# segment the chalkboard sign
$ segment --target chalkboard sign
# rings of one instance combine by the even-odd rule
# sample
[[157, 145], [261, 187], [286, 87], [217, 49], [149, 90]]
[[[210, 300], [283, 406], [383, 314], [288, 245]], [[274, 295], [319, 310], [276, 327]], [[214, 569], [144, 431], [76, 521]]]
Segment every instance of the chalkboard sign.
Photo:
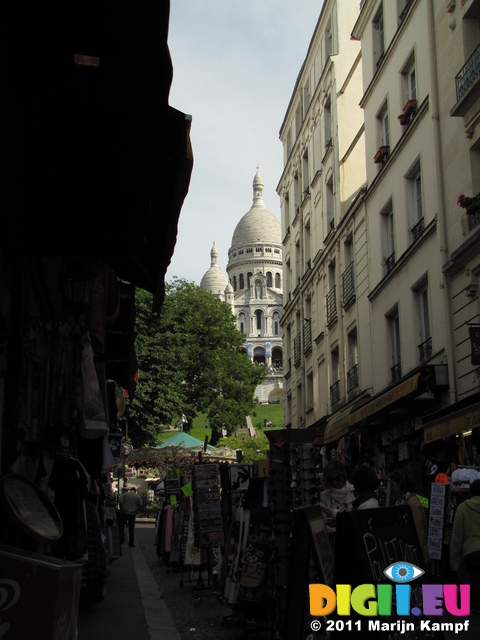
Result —
[[336, 584], [353, 584], [388, 582], [382, 572], [394, 562], [408, 562], [425, 570], [424, 562], [411, 509], [409, 506], [395, 506], [377, 509], [355, 510], [338, 514], [336, 525], [335, 560], [334, 580]]
[[[334, 560], [334, 584], [349, 584], [353, 588], [360, 584], [385, 584], [390, 582], [382, 572], [394, 563], [409, 563], [422, 569], [426, 569], [411, 508], [407, 505], [365, 510], [355, 510], [338, 514], [336, 522], [336, 534]], [[421, 640], [432, 638], [439, 640], [444, 637], [443, 632], [426, 629], [421, 629], [421, 620], [413, 615], [401, 618], [394, 615], [383, 618], [385, 622], [391, 623], [398, 619], [415, 624], [411, 637]], [[421, 584], [429, 580], [425, 574], [411, 583], [411, 606], [421, 606], [422, 602]], [[392, 631], [377, 631], [375, 637], [380, 639], [393, 637]], [[344, 637], [342, 633], [336, 633], [335, 638], [339, 640]], [[356, 627], [353, 623], [352, 630], [348, 633], [355, 633]]]

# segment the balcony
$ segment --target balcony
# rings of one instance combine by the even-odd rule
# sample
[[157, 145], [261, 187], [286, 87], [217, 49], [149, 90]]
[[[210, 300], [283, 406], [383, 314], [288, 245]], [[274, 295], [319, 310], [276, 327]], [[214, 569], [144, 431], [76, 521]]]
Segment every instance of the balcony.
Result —
[[329, 292], [326, 296], [326, 304], [327, 326], [329, 326], [338, 320], [338, 316], [337, 304], [336, 293], [336, 286], [333, 286]]
[[304, 319], [303, 331], [304, 349], [304, 353], [307, 354], [312, 350], [312, 341], [311, 320], [309, 319]]
[[342, 275], [343, 302], [344, 307], [347, 308], [355, 301], [355, 293], [354, 270], [354, 264], [355, 263], [351, 262]]
[[402, 375], [401, 362], [400, 362], [391, 367], [392, 382], [397, 382], [401, 379]]
[[424, 341], [420, 344], [418, 345], [420, 362], [423, 362], [432, 356], [432, 338], [430, 337]]
[[478, 194], [472, 198], [466, 196], [462, 194], [458, 197], [457, 205], [464, 209], [467, 216], [468, 222], [468, 231], [470, 232], [480, 224], [480, 194]]
[[384, 258], [384, 262], [386, 273], [387, 274], [392, 270], [395, 264], [395, 252], [394, 252], [388, 256]]
[[380, 146], [377, 152], [374, 157], [374, 160], [375, 164], [381, 164], [385, 163], [388, 158], [389, 152], [389, 146], [383, 145], [381, 146]]
[[412, 99], [408, 100], [403, 109], [403, 113], [398, 116], [399, 121], [402, 126], [406, 126], [410, 124], [414, 117], [417, 111], [417, 101]]
[[455, 78], [456, 88], [456, 94], [457, 102], [459, 102], [480, 76], [480, 44], [467, 61]]
[[301, 361], [301, 335], [300, 333], [295, 337], [294, 342], [294, 364], [296, 367], [300, 365]]
[[340, 382], [338, 379], [337, 381], [333, 383], [330, 387], [330, 396], [331, 406], [334, 407], [340, 402]]
[[347, 373], [347, 393], [352, 393], [356, 389], [357, 389], [359, 385], [359, 381], [358, 364], [355, 364]]
[[287, 370], [285, 373], [285, 379], [288, 380], [291, 376], [291, 358], [289, 358], [287, 364]]
[[410, 231], [411, 231], [413, 238], [414, 241], [418, 239], [422, 234], [425, 229], [425, 222], [423, 216], [417, 223], [412, 226]]

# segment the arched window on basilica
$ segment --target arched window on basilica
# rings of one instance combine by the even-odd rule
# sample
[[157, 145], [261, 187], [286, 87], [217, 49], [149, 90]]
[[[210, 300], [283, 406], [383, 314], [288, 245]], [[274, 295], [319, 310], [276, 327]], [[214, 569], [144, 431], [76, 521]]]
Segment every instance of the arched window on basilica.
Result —
[[272, 287], [272, 274], [271, 272], [267, 272], [266, 275], [266, 283], [267, 287]]
[[233, 276], [233, 290], [236, 291], [237, 289], [237, 280], [236, 276]]
[[265, 365], [266, 361], [265, 356], [265, 350], [263, 347], [257, 346], [254, 350], [254, 362]]
[[244, 276], [245, 275], [241, 274], [239, 276], [239, 289], [242, 290], [244, 289]]
[[245, 315], [243, 312], [238, 315], [238, 328], [241, 333], [244, 334], [246, 333], [246, 320]]
[[279, 289], [280, 287], [281, 289], [281, 277], [279, 273], [276, 273], [275, 276], [275, 288]]
[[272, 325], [273, 335], [277, 337], [280, 333], [280, 316], [278, 312], [274, 312], [273, 316], [272, 317]]
[[263, 313], [261, 310], [257, 310], [256, 312], [255, 310], [255, 326], [257, 331], [261, 331], [263, 327]]
[[247, 288], [251, 287], [250, 286], [250, 280], [253, 274], [251, 273], [253, 272], [248, 272], [247, 275]]

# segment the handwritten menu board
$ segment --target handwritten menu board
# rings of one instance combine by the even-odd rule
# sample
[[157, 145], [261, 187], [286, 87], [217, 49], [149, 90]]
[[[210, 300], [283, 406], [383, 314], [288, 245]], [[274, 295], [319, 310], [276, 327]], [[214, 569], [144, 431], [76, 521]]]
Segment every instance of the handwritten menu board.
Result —
[[[346, 512], [337, 514], [334, 562], [334, 584], [349, 584], [354, 587], [360, 584], [392, 584], [384, 574], [384, 570], [394, 563], [409, 563], [422, 569], [426, 569], [411, 508], [406, 505]], [[410, 637], [420, 640], [428, 638], [444, 639], [443, 631], [422, 630], [420, 619], [412, 614], [407, 620], [415, 625]], [[428, 580], [427, 574], [411, 582], [411, 607], [422, 608], [422, 583]], [[375, 638], [389, 640], [395, 636], [392, 632], [381, 629], [375, 633]], [[393, 606], [392, 615], [382, 618], [383, 622], [392, 623], [406, 619], [395, 615]], [[343, 638], [343, 631], [335, 634], [336, 640]], [[358, 628], [354, 625], [347, 633], [356, 633]], [[364, 634], [365, 628], [357, 632]]]

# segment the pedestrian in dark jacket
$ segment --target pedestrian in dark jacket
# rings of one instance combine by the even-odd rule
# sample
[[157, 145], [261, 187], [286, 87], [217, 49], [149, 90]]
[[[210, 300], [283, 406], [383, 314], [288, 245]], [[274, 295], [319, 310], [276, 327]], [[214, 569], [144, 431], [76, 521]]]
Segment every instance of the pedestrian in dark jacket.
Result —
[[123, 493], [119, 501], [120, 508], [123, 519], [123, 525], [128, 524], [129, 538], [129, 547], [134, 547], [134, 535], [136, 515], [140, 510], [142, 503], [141, 497], [137, 495], [135, 487], [131, 487], [130, 491]]
[[470, 498], [466, 500], [457, 507], [454, 520], [450, 551], [450, 566], [453, 571], [459, 571], [462, 561], [469, 577], [471, 586], [471, 604], [478, 609], [480, 605], [480, 480], [474, 480], [470, 486]]

